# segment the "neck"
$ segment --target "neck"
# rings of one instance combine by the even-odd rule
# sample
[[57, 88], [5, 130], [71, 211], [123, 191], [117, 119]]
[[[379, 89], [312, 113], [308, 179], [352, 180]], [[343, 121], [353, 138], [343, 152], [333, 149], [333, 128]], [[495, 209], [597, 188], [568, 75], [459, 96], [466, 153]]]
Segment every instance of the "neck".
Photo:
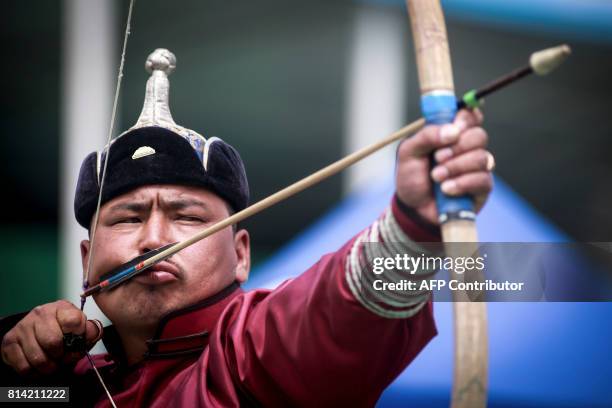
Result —
[[[151, 352], [149, 340], [157, 340], [164, 339], [164, 345], [153, 347], [155, 353], [159, 352], [161, 347], [163, 352], [180, 349], [191, 348], [204, 345], [208, 335], [214, 328], [220, 315], [231, 300], [242, 292], [238, 283], [235, 282], [213, 295], [193, 305], [166, 314], [159, 318], [148, 316], [148, 319], [141, 319], [125, 321], [112, 320], [114, 333], [107, 333], [107, 350], [112, 354], [122, 355], [129, 366], [138, 363], [144, 359], [145, 353]], [[199, 335], [196, 339], [191, 335]]]
[[147, 350], [147, 345], [146, 341], [152, 338], [155, 332], [156, 326], [145, 328], [141, 327], [136, 330], [133, 326], [125, 327], [115, 326], [118, 334], [120, 338], [128, 365], [132, 365], [142, 361]]

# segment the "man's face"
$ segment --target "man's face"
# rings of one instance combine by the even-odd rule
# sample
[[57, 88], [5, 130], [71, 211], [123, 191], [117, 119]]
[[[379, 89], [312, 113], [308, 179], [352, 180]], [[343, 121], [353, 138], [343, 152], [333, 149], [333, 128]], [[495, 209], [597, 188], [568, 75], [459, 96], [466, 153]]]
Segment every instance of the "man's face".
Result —
[[[145, 272], [109, 291], [98, 294], [95, 299], [99, 307], [117, 327], [129, 326], [133, 329], [149, 330], [155, 327], [162, 316], [170, 312], [192, 304], [214, 294], [234, 281], [245, 281], [248, 276], [250, 262], [248, 233], [243, 229], [235, 233], [228, 227], [177, 253], [167, 260], [152, 267]], [[94, 242], [93, 265], [89, 277], [90, 285], [97, 283], [100, 276], [135, 257], [162, 246], [189, 238], [204, 229], [229, 216], [228, 208], [225, 202], [212, 192], [194, 187], [157, 185], [142, 187], [107, 202], [101, 209]], [[88, 258], [91, 254], [90, 241], [81, 242], [83, 268], [87, 267]]]

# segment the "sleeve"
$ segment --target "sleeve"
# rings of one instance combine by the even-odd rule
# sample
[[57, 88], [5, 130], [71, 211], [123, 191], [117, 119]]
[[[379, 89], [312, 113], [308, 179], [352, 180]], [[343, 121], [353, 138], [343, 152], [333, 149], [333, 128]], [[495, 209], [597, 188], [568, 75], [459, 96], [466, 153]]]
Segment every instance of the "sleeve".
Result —
[[[417, 246], [415, 239], [439, 240], [435, 233], [426, 229], [404, 212], [394, 200], [391, 206], [374, 224], [347, 243], [337, 252], [327, 255], [299, 277], [288, 281], [272, 292], [254, 291], [237, 298], [226, 310], [210, 342], [210, 369], [214, 372], [216, 364], [221, 364], [230, 371], [237, 388], [266, 407], [285, 406], [374, 406], [383, 391], [404, 369], [436, 334], [430, 295], [404, 301], [405, 305], [387, 304], [384, 299], [378, 301], [376, 308], [362, 299], [352, 286], [360, 271], [352, 257], [364, 255], [363, 243], [370, 239], [379, 242], [384, 250], [397, 250], [400, 244], [404, 250], [415, 250]], [[221, 356], [225, 361], [215, 361]]]

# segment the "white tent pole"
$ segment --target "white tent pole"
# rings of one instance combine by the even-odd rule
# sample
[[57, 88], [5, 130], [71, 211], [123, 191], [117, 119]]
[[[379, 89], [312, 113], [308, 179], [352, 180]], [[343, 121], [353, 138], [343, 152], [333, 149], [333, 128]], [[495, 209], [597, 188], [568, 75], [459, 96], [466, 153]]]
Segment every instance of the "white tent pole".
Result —
[[[117, 46], [115, 29], [115, 1], [85, 0], [63, 0], [63, 20], [61, 96], [62, 105], [60, 167], [60, 246], [61, 250], [60, 271], [60, 296], [78, 305], [82, 279], [82, 267], [79, 246], [80, 241], [87, 238], [87, 232], [77, 224], [74, 216], [73, 203], [75, 189], [81, 162], [87, 154], [103, 147], [108, 131], [113, 97], [117, 55]], [[101, 313], [93, 302], [87, 302], [86, 311], [89, 318], [102, 318]]]
[[[405, 118], [405, 101], [404, 60], [407, 37], [405, 16], [394, 8], [363, 5], [356, 11], [354, 23], [346, 100], [347, 106], [345, 117], [345, 140], [344, 147], [345, 153], [352, 152], [401, 127]], [[357, 164], [344, 173], [344, 193], [355, 191], [389, 177], [393, 173], [395, 154], [394, 149], [388, 148]]]

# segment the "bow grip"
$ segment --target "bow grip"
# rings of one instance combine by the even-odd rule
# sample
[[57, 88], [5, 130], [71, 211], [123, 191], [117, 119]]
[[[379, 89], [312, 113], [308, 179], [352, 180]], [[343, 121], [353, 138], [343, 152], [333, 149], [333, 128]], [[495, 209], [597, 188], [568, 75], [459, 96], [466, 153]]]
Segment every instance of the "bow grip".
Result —
[[[457, 109], [457, 101], [453, 92], [440, 90], [426, 93], [421, 96], [421, 109], [427, 124], [440, 125], [452, 123], [455, 117]], [[443, 193], [439, 183], [434, 183], [434, 190], [439, 218], [439, 222], [442, 224], [450, 220], [462, 219], [463, 220], [475, 220], [475, 215], [473, 199], [470, 195], [456, 196], [449, 196]], [[431, 159], [433, 168], [436, 164], [433, 153]]]

